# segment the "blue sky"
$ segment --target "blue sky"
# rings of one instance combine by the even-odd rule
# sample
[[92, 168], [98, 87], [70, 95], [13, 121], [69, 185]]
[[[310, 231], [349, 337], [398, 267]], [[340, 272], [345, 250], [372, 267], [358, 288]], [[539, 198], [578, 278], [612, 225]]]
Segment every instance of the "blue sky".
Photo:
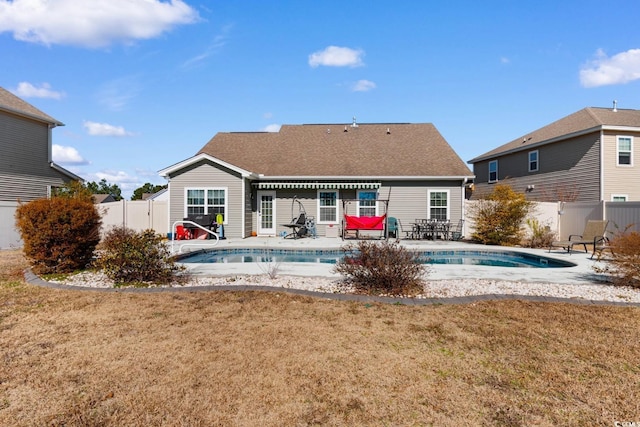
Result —
[[66, 125], [53, 130], [54, 161], [88, 180], [119, 184], [126, 198], [143, 183], [164, 184], [156, 171], [194, 155], [216, 132], [277, 130], [281, 124], [326, 123], [350, 123], [354, 115], [359, 123], [432, 122], [464, 161], [587, 106], [609, 107], [617, 99], [619, 108], [639, 108], [640, 32], [637, 28], [640, 4], [637, 0], [491, 1], [286, 1], [32, 0], [0, 1], [0, 85]]

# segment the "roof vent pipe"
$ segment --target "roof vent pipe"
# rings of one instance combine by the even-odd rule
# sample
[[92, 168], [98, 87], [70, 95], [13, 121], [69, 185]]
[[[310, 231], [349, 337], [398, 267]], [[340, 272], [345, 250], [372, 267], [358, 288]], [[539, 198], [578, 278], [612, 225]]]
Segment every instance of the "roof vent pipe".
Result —
[[357, 121], [356, 123], [356, 118], [354, 115], [351, 127], [353, 128], [357, 128], [358, 126]]
[[345, 125], [343, 133], [344, 132], [348, 132], [347, 126]]
[[613, 110], [611, 111], [616, 112], [617, 112], [617, 100], [614, 100], [613, 103]]

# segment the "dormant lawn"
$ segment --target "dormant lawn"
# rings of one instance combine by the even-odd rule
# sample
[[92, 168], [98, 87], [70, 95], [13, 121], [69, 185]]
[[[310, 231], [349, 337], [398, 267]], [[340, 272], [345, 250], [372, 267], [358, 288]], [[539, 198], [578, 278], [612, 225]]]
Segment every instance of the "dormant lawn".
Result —
[[21, 274], [27, 263], [17, 251], [0, 251], [0, 425], [23, 426], [229, 426], [382, 425], [613, 426], [615, 422], [640, 421], [640, 308], [505, 301], [416, 307], [325, 300], [279, 293], [243, 292], [112, 293], [47, 289], [25, 284]]

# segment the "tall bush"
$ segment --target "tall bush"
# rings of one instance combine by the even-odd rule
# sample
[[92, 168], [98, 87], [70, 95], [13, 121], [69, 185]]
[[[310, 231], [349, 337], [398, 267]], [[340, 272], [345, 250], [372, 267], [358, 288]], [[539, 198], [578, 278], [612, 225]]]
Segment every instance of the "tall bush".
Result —
[[470, 215], [475, 223], [475, 232], [471, 235], [472, 239], [484, 244], [501, 245], [516, 245], [521, 242], [523, 235], [523, 222], [533, 207], [533, 202], [527, 200], [524, 194], [516, 192], [509, 185], [497, 184], [488, 196], [470, 207]]
[[176, 264], [171, 255], [169, 248], [164, 244], [162, 236], [149, 229], [140, 232], [124, 227], [115, 227], [107, 232], [100, 247], [100, 254], [95, 264], [98, 268], [102, 269], [107, 276], [119, 285], [126, 284], [144, 285], [155, 284], [166, 284], [174, 282], [180, 282], [183, 278], [178, 274], [185, 269]]
[[16, 212], [16, 224], [22, 238], [24, 253], [32, 265], [33, 270], [38, 274], [59, 273], [65, 273], [84, 268], [91, 262], [95, 249], [100, 239], [101, 217], [94, 204], [81, 197], [73, 197], [53, 197], [49, 199], [39, 199], [20, 205]]
[[396, 242], [382, 241], [384, 242], [361, 241], [356, 245], [348, 245], [342, 248], [344, 255], [341, 261], [336, 264], [334, 270], [346, 277], [346, 281], [354, 286], [356, 291], [369, 294], [406, 295], [413, 295], [423, 291], [423, 274], [427, 272], [427, 267], [421, 262], [419, 254], [408, 250]]
[[596, 267], [596, 271], [609, 273], [616, 277], [616, 284], [638, 287], [640, 287], [640, 233], [633, 231], [626, 231], [616, 234], [609, 243], [611, 256], [605, 260], [607, 264], [605, 268]]

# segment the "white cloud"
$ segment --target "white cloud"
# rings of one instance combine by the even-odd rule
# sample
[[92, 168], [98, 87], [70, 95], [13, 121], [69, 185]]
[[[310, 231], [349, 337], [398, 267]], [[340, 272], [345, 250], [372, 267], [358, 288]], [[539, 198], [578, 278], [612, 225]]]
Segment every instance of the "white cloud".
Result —
[[501, 63], [504, 64], [509, 64], [511, 62], [509, 58], [505, 57], [501, 57], [500, 60]]
[[354, 84], [352, 88], [352, 91], [357, 92], [364, 92], [369, 91], [376, 88], [376, 84], [374, 82], [367, 80], [360, 80]]
[[313, 54], [309, 55], [308, 62], [311, 67], [315, 68], [319, 66], [350, 67], [356, 67], [364, 65], [362, 58], [364, 55], [364, 51], [357, 49], [358, 50], [345, 47], [330, 46], [321, 51], [314, 52]]
[[198, 64], [205, 60], [212, 55], [219, 51], [226, 45], [229, 33], [233, 27], [233, 25], [227, 25], [222, 28], [221, 33], [215, 36], [211, 43], [207, 46], [205, 50], [199, 54], [189, 59], [182, 64], [182, 68], [189, 68]]
[[198, 12], [181, 0], [160, 1], [156, 0], [92, 0], [88, 1], [68, 0], [0, 0], [0, 32], [11, 32], [16, 40], [47, 45], [57, 44], [82, 46], [92, 48], [103, 47], [118, 42], [128, 43], [137, 40], [154, 38], [178, 25], [196, 22], [199, 18]]
[[640, 79], [640, 49], [631, 49], [617, 54], [609, 58], [604, 51], [600, 49], [595, 53], [595, 59], [583, 66], [579, 73], [582, 86], [587, 87], [594, 87], [607, 85], [622, 84], [628, 83], [635, 80]]
[[277, 124], [272, 124], [265, 126], [262, 130], [262, 131], [267, 132], [279, 132], [281, 125]]
[[141, 77], [136, 75], [127, 76], [109, 81], [102, 85], [97, 94], [98, 102], [107, 108], [112, 111], [121, 111], [125, 109], [132, 100], [136, 98], [142, 89]]
[[60, 99], [66, 95], [62, 92], [55, 91], [51, 89], [51, 85], [47, 83], [42, 83], [39, 88], [30, 83], [26, 82], [20, 82], [17, 87], [13, 92], [18, 96], [26, 98], [43, 98]]
[[52, 147], [52, 158], [54, 162], [63, 165], [85, 165], [89, 163], [88, 161], [84, 159], [76, 149], [72, 147], [53, 144]]
[[83, 124], [89, 135], [96, 136], [114, 136], [118, 137], [131, 136], [134, 134], [133, 133], [125, 130], [122, 126], [116, 126], [104, 123], [100, 123], [89, 121], [85, 121]]

